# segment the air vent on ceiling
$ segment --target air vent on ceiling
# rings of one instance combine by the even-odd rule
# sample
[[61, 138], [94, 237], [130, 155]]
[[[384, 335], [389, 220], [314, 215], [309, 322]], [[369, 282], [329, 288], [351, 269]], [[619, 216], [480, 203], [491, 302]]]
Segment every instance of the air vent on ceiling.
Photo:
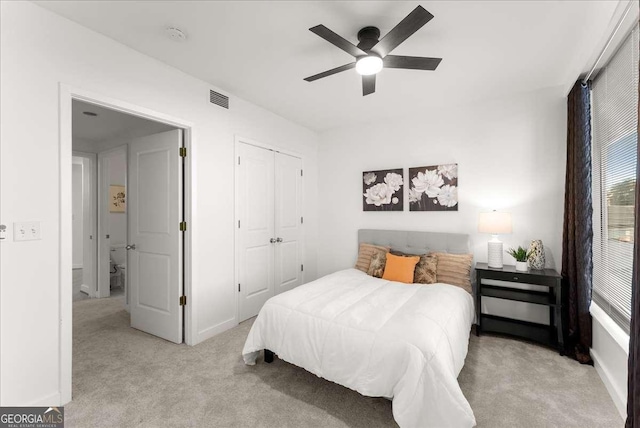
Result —
[[217, 105], [227, 109], [229, 108], [229, 97], [226, 96], [212, 90], [210, 90], [210, 102]]

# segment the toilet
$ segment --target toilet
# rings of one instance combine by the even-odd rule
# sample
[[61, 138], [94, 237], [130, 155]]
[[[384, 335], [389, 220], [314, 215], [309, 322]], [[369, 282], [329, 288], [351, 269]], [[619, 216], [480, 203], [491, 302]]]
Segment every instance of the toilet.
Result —
[[112, 289], [118, 287], [123, 289], [125, 288], [126, 274], [126, 263], [127, 255], [125, 245], [121, 246], [112, 246], [110, 249], [110, 288]]

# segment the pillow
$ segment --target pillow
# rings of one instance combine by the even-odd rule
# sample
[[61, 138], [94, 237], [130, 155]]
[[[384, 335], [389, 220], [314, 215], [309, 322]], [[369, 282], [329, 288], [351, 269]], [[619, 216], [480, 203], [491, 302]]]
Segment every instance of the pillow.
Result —
[[432, 253], [424, 255], [420, 256], [420, 260], [415, 267], [414, 278], [414, 283], [427, 284], [433, 284], [437, 282], [437, 264], [438, 258]]
[[436, 270], [437, 282], [444, 283], [457, 286], [462, 288], [472, 294], [471, 280], [470, 275], [473, 258], [472, 254], [431, 253], [437, 257], [437, 268]]
[[356, 263], [355, 268], [364, 272], [367, 273], [374, 250], [378, 249], [387, 252], [390, 247], [379, 246], [365, 243], [361, 243], [359, 249], [358, 258]]
[[387, 252], [385, 250], [375, 249], [374, 248], [374, 252], [372, 256], [369, 268], [367, 274], [374, 277], [381, 278], [383, 275], [385, 269]]
[[408, 257], [398, 256], [391, 254], [386, 254], [386, 263], [382, 278], [387, 280], [408, 283], [413, 283], [414, 273], [416, 264], [420, 261], [420, 256], [412, 256]]

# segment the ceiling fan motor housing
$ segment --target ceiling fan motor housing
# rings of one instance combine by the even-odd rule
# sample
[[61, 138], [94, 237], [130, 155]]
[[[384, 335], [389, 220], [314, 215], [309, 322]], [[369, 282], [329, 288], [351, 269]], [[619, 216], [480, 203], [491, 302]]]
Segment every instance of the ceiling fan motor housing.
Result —
[[356, 46], [363, 50], [368, 52], [373, 46], [378, 43], [380, 35], [380, 30], [376, 27], [368, 26], [363, 28], [359, 31], [357, 36], [360, 43]]

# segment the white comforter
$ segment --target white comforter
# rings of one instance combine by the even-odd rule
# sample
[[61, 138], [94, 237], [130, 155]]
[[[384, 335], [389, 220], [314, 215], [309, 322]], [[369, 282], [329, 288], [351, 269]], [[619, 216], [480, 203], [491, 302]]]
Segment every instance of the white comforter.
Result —
[[457, 382], [457, 377], [463, 366], [468, 347], [470, 327], [474, 319], [473, 298], [462, 289], [448, 284], [410, 285], [373, 278], [356, 269], [349, 269], [332, 274], [269, 299], [260, 312], [252, 327], [243, 350], [245, 364], [254, 365], [260, 350], [269, 349], [285, 360], [321, 377], [355, 390], [366, 396], [393, 398], [393, 417], [401, 427], [469, 427], [476, 425], [474, 415]]

